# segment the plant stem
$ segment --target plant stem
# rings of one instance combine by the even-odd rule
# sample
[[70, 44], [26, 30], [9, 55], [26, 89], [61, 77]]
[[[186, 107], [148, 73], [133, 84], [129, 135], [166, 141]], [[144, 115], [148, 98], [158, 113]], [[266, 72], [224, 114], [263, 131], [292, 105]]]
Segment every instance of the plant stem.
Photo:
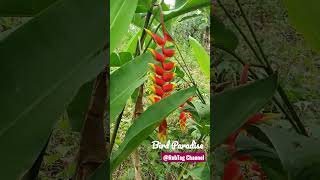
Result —
[[265, 53], [264, 53], [260, 44], [258, 41], [256, 36], [251, 25], [250, 24], [244, 12], [242, 7], [239, 2], [239, 0], [236, 0], [237, 5], [240, 10], [242, 16], [245, 21], [246, 24], [256, 44], [262, 56], [265, 63], [266, 63], [268, 70], [267, 68], [268, 73], [272, 74], [273, 72], [273, 71], [269, 62], [266, 57]]
[[[184, 57], [183, 57], [179, 47], [176, 43], [174, 43], [182, 60], [182, 62], [183, 62], [186, 69], [187, 70], [186, 73], [190, 75], [188, 76], [192, 83], [196, 88], [197, 93], [199, 98], [202, 102], [203, 104], [207, 104], [206, 103], [203, 97], [196, 84], [194, 79], [192, 77], [191, 71], [189, 69], [185, 61]], [[179, 63], [182, 68], [183, 66], [182, 67], [180, 63]], [[177, 58], [176, 59], [177, 61]]]
[[[237, 6], [239, 7], [241, 14], [244, 19], [249, 30], [260, 52], [263, 58], [263, 59], [267, 66], [266, 72], [270, 75], [271, 74], [273, 74], [273, 70], [257, 38], [246, 16], [240, 3], [239, 4], [239, 0], [236, 0]], [[308, 136], [307, 132], [299, 117], [294, 109], [285, 92], [281, 86], [278, 86], [278, 92], [285, 104], [287, 105], [288, 109], [292, 115], [294, 120], [295, 120], [302, 134]]]
[[285, 115], [286, 117], [292, 125], [296, 132], [300, 132], [299, 128], [297, 126], [290, 116], [285, 110], [282, 106], [281, 104], [276, 97], [273, 97], [273, 100], [279, 108]]
[[225, 13], [232, 23], [236, 28], [246, 42], [257, 58], [260, 63], [263, 64], [263, 62], [259, 56], [257, 52], [254, 48], [252, 44], [251, 44], [249, 40], [241, 29], [235, 21], [230, 14], [226, 9], [223, 4], [222, 4], [220, 0], [217, 0], [218, 3], [221, 7]]
[[[243, 61], [238, 55], [231, 51], [225, 48], [219, 47], [215, 47], [218, 49], [222, 50], [227, 53], [234, 57], [235, 59], [239, 61], [239, 63], [242, 63], [240, 64], [245, 65], [244, 59]], [[250, 67], [249, 69], [249, 72], [253, 75], [255, 79], [258, 79], [258, 77], [253, 71]]]
[[[283, 113], [285, 114], [289, 121], [296, 131], [296, 132], [300, 133], [300, 131], [296, 124], [294, 122], [291, 116], [288, 115], [288, 114], [277, 99], [274, 97], [273, 99], [274, 101]], [[220, 47], [215, 47], [218, 49], [222, 50], [231, 55], [236, 59], [243, 65], [246, 63], [238, 56], [238, 55], [231, 51], [227, 49]], [[254, 78], [255, 79], [259, 79], [256, 73], [250, 68], [249, 67], [249, 72], [251, 73]]]
[[110, 151], [111, 153], [114, 145], [114, 144], [117, 134], [121, 121], [124, 111], [125, 107], [124, 107], [120, 114], [117, 118], [115, 126], [113, 132], [110, 143]]
[[[282, 87], [279, 85], [277, 89], [278, 92], [280, 96], [286, 105], [287, 105], [288, 109], [292, 115], [293, 120], [295, 121], [298, 126], [300, 130], [298, 133], [302, 133], [303, 135], [308, 136], [307, 132], [303, 124], [299, 118], [299, 117], [293, 107], [293, 106], [289, 100]], [[217, 0], [219, 5], [220, 5], [227, 16], [231, 21], [241, 35], [245, 41], [257, 58], [260, 63], [264, 64], [261, 59], [257, 52], [253, 47], [253, 46], [248, 39], [241, 29], [221, 2], [220, 0]], [[260, 45], [248, 20], [245, 15], [241, 7], [240, 11], [242, 10], [241, 14], [244, 18], [249, 29], [260, 51], [267, 66], [267, 69], [265, 69], [266, 73], [269, 75], [273, 73], [272, 67], [270, 65]], [[237, 3], [240, 7], [242, 6], [238, 3]]]

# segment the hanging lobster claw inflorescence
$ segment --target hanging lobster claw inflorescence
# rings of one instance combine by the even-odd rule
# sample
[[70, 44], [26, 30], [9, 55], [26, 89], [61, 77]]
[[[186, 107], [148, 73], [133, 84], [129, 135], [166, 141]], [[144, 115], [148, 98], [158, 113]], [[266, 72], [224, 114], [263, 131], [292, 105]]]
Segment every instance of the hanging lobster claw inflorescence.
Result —
[[[160, 7], [160, 23], [162, 28], [163, 38], [147, 29], [145, 29], [146, 33], [151, 36], [154, 41], [161, 50], [160, 52], [154, 49], [148, 48], [148, 50], [152, 55], [156, 62], [154, 63], [148, 63], [154, 73], [153, 75], [150, 75], [150, 79], [152, 80], [153, 84], [150, 88], [153, 95], [148, 97], [152, 103], [156, 103], [162, 99], [166, 97], [171, 95], [172, 91], [174, 91], [176, 84], [172, 82], [176, 74], [173, 71], [176, 65], [176, 63], [169, 60], [169, 58], [173, 57], [175, 53], [175, 49], [165, 47], [166, 43], [169, 42], [174, 43], [173, 39], [166, 30], [164, 20], [163, 13]], [[161, 123], [159, 127], [158, 136], [159, 140], [163, 143], [166, 141], [167, 131], [167, 122], [165, 118]], [[182, 111], [180, 115], [180, 126], [182, 130], [186, 130], [186, 124], [187, 114], [191, 114], [186, 111]]]

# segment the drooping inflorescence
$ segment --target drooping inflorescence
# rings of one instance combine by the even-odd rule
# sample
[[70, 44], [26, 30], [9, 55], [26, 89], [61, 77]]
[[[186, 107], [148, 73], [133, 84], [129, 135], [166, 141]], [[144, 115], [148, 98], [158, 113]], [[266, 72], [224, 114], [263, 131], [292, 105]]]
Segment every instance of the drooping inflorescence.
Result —
[[[150, 88], [153, 94], [148, 97], [152, 103], [156, 103], [162, 99], [166, 97], [171, 95], [172, 91], [175, 89], [176, 85], [173, 81], [176, 75], [173, 71], [176, 66], [175, 62], [170, 61], [170, 58], [174, 56], [176, 50], [171, 48], [166, 48], [166, 43], [169, 42], [174, 43], [173, 39], [166, 30], [163, 19], [163, 14], [160, 10], [160, 16], [161, 24], [162, 28], [163, 38], [147, 29], [145, 29], [146, 33], [150, 35], [155, 43], [162, 49], [158, 51], [154, 49], [148, 48], [149, 51], [152, 55], [156, 63], [149, 63], [150, 67], [154, 74], [149, 76], [153, 84]], [[166, 117], [160, 124], [158, 133], [158, 137], [161, 142], [166, 142], [167, 132], [168, 134]], [[186, 130], [186, 125], [187, 113], [190, 117], [189, 112], [185, 111], [183, 107], [185, 103], [180, 106], [181, 111], [180, 116], [180, 126], [182, 130]]]

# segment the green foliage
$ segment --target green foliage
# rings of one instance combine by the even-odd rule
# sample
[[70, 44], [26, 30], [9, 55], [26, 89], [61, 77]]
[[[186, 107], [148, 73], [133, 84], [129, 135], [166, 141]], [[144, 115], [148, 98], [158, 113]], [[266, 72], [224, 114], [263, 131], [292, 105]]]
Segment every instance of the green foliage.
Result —
[[299, 32], [303, 33], [303, 34], [305, 38], [312, 47], [317, 50], [320, 51], [320, 20], [319, 22], [318, 18], [320, 15], [319, 6], [320, 8], [320, 2], [317, 0], [311, 0], [307, 2], [305, 2], [297, 0], [283, 0], [288, 10], [289, 18], [290, 22], [296, 27]]
[[212, 15], [211, 18], [211, 25], [213, 30], [211, 31], [213, 39], [214, 45], [219, 48], [224, 48], [228, 50], [233, 51], [237, 48], [238, 44], [238, 39], [237, 37], [230, 29], [226, 28], [224, 24], [214, 15]]
[[17, 1], [9, 0], [4, 0], [0, 1], [0, 17], [7, 16], [33, 16], [40, 12], [42, 10], [46, 8], [55, 2], [57, 1], [55, 0], [21, 0]]
[[[111, 171], [114, 171], [117, 166], [135, 149], [139, 146], [140, 143], [148, 137], [161, 122], [161, 121], [177, 108], [183, 103], [190, 97], [194, 95], [196, 89], [193, 87], [175, 93], [168, 97], [163, 99], [157, 103], [149, 107], [144, 113], [140, 115], [138, 119], [136, 119], [132, 126], [131, 126], [127, 132], [124, 140], [117, 151], [111, 154]], [[154, 115], [157, 114], [157, 116]]]
[[248, 119], [252, 115], [258, 111], [271, 99], [274, 94], [277, 87], [277, 74], [271, 76], [266, 79], [260, 80], [251, 84], [233, 89], [223, 92], [212, 97], [214, 116], [212, 123], [215, 129], [215, 133], [212, 140], [211, 147], [214, 148], [218, 145], [224, 142], [227, 137], [241, 127]]
[[[60, 115], [64, 112], [65, 108], [77, 91], [84, 83], [90, 80], [103, 70], [106, 63], [106, 55], [98, 51], [103, 48], [107, 34], [105, 28], [106, 17], [102, 15], [105, 11], [106, 3], [101, 0], [93, 2], [85, 0], [80, 2], [71, 0], [69, 1], [59, 1], [36, 17], [22, 26], [16, 31], [12, 33], [0, 42], [2, 85], [6, 88], [2, 89], [1, 98], [3, 101], [1, 108], [2, 119], [0, 123], [0, 145], [2, 149], [1, 157], [2, 161], [1, 169], [6, 169], [0, 176], [5, 179], [16, 179], [31, 166], [46, 141], [53, 126]], [[40, 27], [42, 27], [41, 31], [35, 31]], [[72, 22], [72, 27], [68, 25]]]
[[129, 52], [123, 52], [117, 53], [115, 52], [110, 55], [110, 66], [113, 67], [118, 67], [123, 65], [128, 62], [132, 60], [133, 58], [132, 54]]
[[134, 15], [137, 6], [138, 0], [111, 0], [110, 3], [110, 34], [112, 34], [112, 36], [110, 36], [110, 52], [113, 52], [116, 47], [118, 46], [121, 41], [122, 38], [127, 31], [130, 23]]
[[202, 71], [206, 76], [209, 80], [210, 78], [210, 58], [206, 51], [197, 40], [192, 37], [189, 37], [189, 42], [195, 56], [200, 67]]
[[71, 103], [68, 105], [67, 110], [68, 115], [71, 126], [74, 131], [79, 132], [81, 131], [86, 115], [88, 108], [90, 104], [90, 100], [92, 95], [93, 85], [94, 87], [94, 81], [90, 81], [90, 82], [85, 83], [79, 90], [77, 94], [73, 99]]
[[113, 84], [110, 88], [110, 122], [114, 122], [115, 120], [121, 112], [127, 101], [130, 97], [136, 88], [140, 86], [145, 80], [145, 75], [149, 68], [147, 64], [154, 61], [149, 53], [145, 53], [124, 65], [111, 74], [110, 79], [110, 84]]
[[187, 0], [187, 2], [181, 6], [175, 9], [167, 11], [164, 12], [165, 18], [166, 21], [189, 12], [205, 7], [210, 5], [210, 1], [208, 0]]
[[278, 153], [284, 168], [286, 169], [289, 175], [289, 179], [296, 180], [304, 179], [308, 179], [312, 180], [318, 179], [319, 175], [320, 161], [320, 154], [319, 150], [320, 146], [320, 141], [300, 135], [293, 133], [288, 132], [284, 130], [273, 127], [273, 128], [265, 126], [258, 126], [261, 131], [268, 137], [277, 152]]

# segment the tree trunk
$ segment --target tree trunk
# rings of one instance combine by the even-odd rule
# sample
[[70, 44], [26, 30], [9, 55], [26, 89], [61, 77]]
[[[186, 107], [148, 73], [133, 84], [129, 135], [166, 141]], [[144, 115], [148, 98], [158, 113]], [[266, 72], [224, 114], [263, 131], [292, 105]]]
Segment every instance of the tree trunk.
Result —
[[[143, 112], [144, 111], [143, 106], [143, 100], [144, 88], [144, 84], [142, 84], [139, 89], [138, 97], [135, 105], [135, 109], [133, 117], [133, 120], [136, 120]], [[135, 180], [142, 180], [141, 173], [141, 166], [139, 153], [137, 148], [136, 150], [134, 150], [131, 156], [131, 160], [132, 159], [135, 171]]]
[[105, 113], [107, 109], [107, 86], [108, 82], [107, 75], [107, 67], [104, 72], [100, 73], [96, 79], [89, 107], [81, 134], [80, 146], [80, 150], [78, 156], [77, 171], [74, 178], [76, 180], [86, 180], [98, 166], [102, 164], [106, 160], [107, 156], [107, 144], [105, 122]]

